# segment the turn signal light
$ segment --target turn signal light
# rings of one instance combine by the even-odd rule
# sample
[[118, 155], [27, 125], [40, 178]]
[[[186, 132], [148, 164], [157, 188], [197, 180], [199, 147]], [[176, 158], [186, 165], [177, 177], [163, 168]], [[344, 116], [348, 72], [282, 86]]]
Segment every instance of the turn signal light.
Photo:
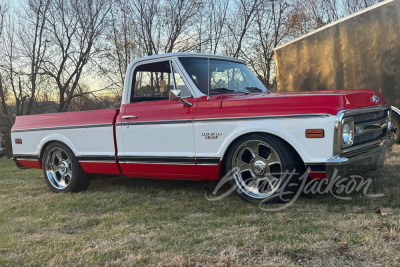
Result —
[[324, 138], [324, 130], [322, 129], [307, 129], [305, 133], [306, 138]]

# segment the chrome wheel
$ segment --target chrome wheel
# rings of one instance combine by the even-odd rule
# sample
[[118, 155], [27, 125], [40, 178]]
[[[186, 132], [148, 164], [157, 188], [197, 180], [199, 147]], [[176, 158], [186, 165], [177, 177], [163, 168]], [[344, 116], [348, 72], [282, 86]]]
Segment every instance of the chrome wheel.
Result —
[[72, 169], [71, 160], [66, 152], [62, 149], [58, 147], [53, 147], [47, 154], [45, 161], [45, 171], [47, 178], [51, 185], [58, 189], [63, 189], [67, 187], [71, 183], [72, 177]]
[[232, 166], [234, 169], [234, 177], [236, 184], [243, 193], [255, 199], [263, 199], [272, 195], [279, 187], [281, 183], [282, 163], [280, 158], [276, 151], [268, 144], [260, 140], [249, 140], [240, 145], [234, 152], [232, 160]]

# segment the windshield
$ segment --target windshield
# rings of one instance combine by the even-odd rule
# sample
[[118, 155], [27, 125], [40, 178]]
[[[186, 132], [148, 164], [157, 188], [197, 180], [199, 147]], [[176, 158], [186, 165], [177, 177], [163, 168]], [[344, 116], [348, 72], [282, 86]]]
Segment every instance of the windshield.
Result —
[[267, 90], [257, 78], [248, 68], [245, 64], [230, 61], [195, 57], [180, 57], [179, 59], [188, 74], [200, 90], [205, 94], [213, 94], [222, 94], [240, 92], [244, 93], [267, 92]]

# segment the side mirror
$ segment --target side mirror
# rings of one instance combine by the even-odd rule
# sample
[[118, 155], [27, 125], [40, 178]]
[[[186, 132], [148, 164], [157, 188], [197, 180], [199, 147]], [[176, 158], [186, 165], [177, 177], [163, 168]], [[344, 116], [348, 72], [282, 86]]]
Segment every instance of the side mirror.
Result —
[[169, 93], [169, 100], [176, 100], [174, 99], [180, 98], [181, 90], [170, 90]]
[[189, 107], [193, 106], [193, 103], [191, 103], [187, 101], [180, 96], [181, 92], [181, 90], [170, 90], [169, 93], [169, 100], [173, 100], [178, 99], [182, 102], [183, 102], [183, 104]]

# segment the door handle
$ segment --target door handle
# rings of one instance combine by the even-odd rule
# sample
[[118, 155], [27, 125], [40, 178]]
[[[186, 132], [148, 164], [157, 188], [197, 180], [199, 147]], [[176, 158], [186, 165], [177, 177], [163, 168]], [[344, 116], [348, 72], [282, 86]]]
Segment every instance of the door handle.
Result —
[[132, 119], [137, 119], [137, 116], [135, 115], [124, 115], [123, 117], [122, 115], [122, 119], [129, 119], [127, 120]]

